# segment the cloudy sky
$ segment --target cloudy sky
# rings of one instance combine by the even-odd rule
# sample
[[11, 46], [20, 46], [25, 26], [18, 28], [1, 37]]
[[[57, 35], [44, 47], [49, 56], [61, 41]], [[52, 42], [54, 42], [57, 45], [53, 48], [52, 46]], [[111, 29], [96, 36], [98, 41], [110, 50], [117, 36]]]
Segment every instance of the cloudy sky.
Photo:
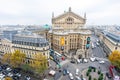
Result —
[[91, 25], [95, 24], [94, 25], [115, 24], [120, 24], [120, 0], [0, 0], [0, 23], [1, 25], [6, 24], [24, 24], [26, 25], [31, 24], [42, 25], [47, 24], [51, 24], [52, 11], [53, 13], [54, 11], [55, 16], [57, 16], [63, 13], [65, 12], [63, 11], [68, 11], [68, 8], [71, 7], [73, 12], [79, 14], [77, 15], [83, 16], [86, 11], [87, 17], [87, 24]]

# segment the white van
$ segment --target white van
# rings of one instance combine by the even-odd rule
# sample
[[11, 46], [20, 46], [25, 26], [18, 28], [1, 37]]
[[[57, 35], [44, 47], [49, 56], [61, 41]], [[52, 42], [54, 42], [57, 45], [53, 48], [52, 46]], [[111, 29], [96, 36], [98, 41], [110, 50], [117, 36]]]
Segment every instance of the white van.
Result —
[[92, 49], [94, 49], [94, 47], [95, 47], [93, 43], [92, 44]]
[[76, 69], [76, 75], [79, 75], [79, 69]]
[[69, 76], [71, 80], [75, 79], [74, 78], [72, 74], [73, 73], [69, 73]]

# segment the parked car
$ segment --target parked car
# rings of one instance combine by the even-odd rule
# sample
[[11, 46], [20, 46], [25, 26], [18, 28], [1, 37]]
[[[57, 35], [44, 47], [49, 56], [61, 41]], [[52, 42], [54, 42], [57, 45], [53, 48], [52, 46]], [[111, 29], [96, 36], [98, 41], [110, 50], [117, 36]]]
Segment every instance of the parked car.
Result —
[[76, 62], [72, 60], [69, 62], [74, 63]]
[[7, 66], [8, 65], [2, 65], [1, 68], [5, 70], [6, 70]]
[[9, 67], [5, 70], [9, 71], [13, 70]]
[[77, 77], [76, 75], [75, 80], [81, 80], [81, 79], [78, 75]]
[[89, 61], [86, 59], [85, 58], [83, 62], [86, 63]]
[[21, 74], [19, 73], [17, 73], [16, 76], [21, 77]]
[[81, 60], [77, 59], [77, 63], [80, 63], [80, 61]]
[[25, 76], [25, 80], [30, 80], [31, 79], [30, 76]]
[[7, 75], [9, 73], [6, 71], [2, 71], [2, 74]]
[[1, 65], [0, 67], [0, 71], [2, 71]]
[[79, 73], [79, 69], [76, 69], [76, 73], [74, 74], [78, 75]]
[[96, 42], [96, 45], [99, 46], [99, 44], [100, 43]]
[[69, 76], [71, 80], [75, 79], [74, 78], [72, 74], [73, 73], [69, 73]]
[[115, 75], [113, 80], [120, 80], [120, 77], [116, 75]]
[[91, 62], [92, 60], [92, 62], [96, 60], [96, 58], [95, 57], [91, 57], [90, 60]]
[[100, 64], [104, 64], [106, 62], [104, 61], [99, 61]]
[[15, 68], [12, 70], [14, 74], [16, 74], [20, 72], [21, 70], [21, 68]]
[[14, 75], [12, 73], [8, 73], [7, 76], [12, 77]]
[[0, 76], [0, 80], [2, 80], [5, 76], [5, 75], [1, 73]]
[[11, 77], [13, 78], [11, 79], [15, 80], [19, 80], [19, 77], [15, 75]]

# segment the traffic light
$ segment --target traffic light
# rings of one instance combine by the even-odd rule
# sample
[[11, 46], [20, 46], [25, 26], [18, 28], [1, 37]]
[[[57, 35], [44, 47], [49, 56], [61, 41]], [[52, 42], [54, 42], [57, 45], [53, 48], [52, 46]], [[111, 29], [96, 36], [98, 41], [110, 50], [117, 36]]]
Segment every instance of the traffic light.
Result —
[[88, 36], [87, 41], [90, 41], [90, 37], [89, 38]]

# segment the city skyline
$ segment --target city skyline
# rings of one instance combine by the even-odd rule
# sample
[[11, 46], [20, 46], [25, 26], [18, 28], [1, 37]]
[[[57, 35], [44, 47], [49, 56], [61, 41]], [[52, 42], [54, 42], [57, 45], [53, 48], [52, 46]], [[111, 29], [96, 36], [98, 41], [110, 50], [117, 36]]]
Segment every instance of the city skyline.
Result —
[[74, 12], [81, 16], [82, 17], [84, 17], [84, 13], [86, 13], [87, 17], [87, 23], [85, 24], [92, 25], [105, 25], [109, 24], [112, 25], [116, 24], [119, 25], [120, 23], [119, 24], [120, 11], [118, 10], [120, 7], [119, 2], [120, 4], [120, 1], [114, 0], [109, 1], [107, 0], [90, 0], [92, 1], [84, 0], [75, 0], [77, 1], [71, 0], [54, 0], [48, 1], [50, 0], [37, 0], [31, 1], [25, 0], [13, 0], [10, 2], [7, 0], [3, 0], [5, 1], [0, 1], [0, 25], [6, 25], [10, 24], [17, 25], [15, 24], [30, 25], [40, 25], [49, 24], [51, 25], [52, 12], [54, 12], [55, 17], [61, 14], [65, 11], [67, 12], [69, 7], [71, 7], [73, 12]]

